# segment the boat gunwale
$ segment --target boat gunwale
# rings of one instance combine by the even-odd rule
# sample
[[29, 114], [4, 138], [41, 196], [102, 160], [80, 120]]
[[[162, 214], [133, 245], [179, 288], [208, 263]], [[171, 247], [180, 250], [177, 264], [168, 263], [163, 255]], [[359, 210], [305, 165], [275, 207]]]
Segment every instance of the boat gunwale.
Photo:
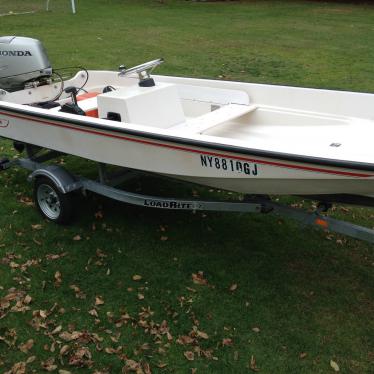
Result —
[[[241, 155], [262, 157], [263, 158], [289, 161], [304, 164], [309, 164], [345, 169], [374, 172], [374, 164], [356, 161], [340, 160], [294, 154], [249, 148], [219, 143], [214, 143], [201, 140], [184, 138], [177, 136], [168, 135], [123, 128], [107, 125], [103, 125], [85, 120], [77, 120], [73, 118], [66, 118], [46, 113], [34, 112], [9, 106], [5, 106], [0, 103], [0, 109], [12, 113], [21, 114], [36, 118], [45, 119], [57, 122], [61, 122], [78, 126], [85, 128], [92, 128], [127, 135], [145, 138], [173, 143], [234, 153]], [[325, 169], [313, 170], [297, 165], [283, 165], [278, 166], [302, 169], [312, 171], [350, 175], [354, 177], [374, 177], [374, 174], [363, 174], [359, 175], [354, 173], [324, 170]], [[235, 158], [234, 156], [226, 155], [215, 155], [218, 157], [230, 157]], [[0, 114], [13, 116], [12, 114], [0, 112]], [[30, 118], [22, 117], [21, 119], [27, 120]], [[58, 126], [58, 124], [49, 123], [52, 125]], [[258, 160], [259, 164], [262, 161]]]

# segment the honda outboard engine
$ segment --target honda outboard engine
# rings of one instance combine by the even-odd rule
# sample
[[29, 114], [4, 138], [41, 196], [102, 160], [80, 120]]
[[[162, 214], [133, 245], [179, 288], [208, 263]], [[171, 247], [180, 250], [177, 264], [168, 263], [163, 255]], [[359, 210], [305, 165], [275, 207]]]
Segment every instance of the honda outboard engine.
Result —
[[23, 89], [29, 83], [39, 81], [50, 77], [52, 73], [52, 69], [44, 48], [41, 42], [35, 39], [25, 37], [11, 36], [0, 37], [0, 89], [11, 92]]

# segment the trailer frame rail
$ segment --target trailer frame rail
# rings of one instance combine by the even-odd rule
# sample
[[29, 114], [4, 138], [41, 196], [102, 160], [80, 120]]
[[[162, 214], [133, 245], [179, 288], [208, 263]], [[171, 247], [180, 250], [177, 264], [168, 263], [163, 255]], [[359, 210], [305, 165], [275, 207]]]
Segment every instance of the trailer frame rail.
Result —
[[335, 232], [374, 244], [374, 229], [335, 219], [322, 214], [329, 207], [325, 204], [311, 212], [301, 209], [280, 204], [265, 196], [245, 196], [243, 200], [235, 201], [185, 199], [168, 197], [163, 197], [147, 195], [131, 192], [115, 187], [122, 182], [139, 176], [144, 173], [122, 168], [120, 173], [113, 176], [108, 175], [105, 164], [98, 163], [98, 180], [90, 179], [72, 174], [60, 165], [43, 163], [62, 155], [61, 153], [55, 151], [39, 152], [43, 149], [31, 148], [26, 150], [29, 157], [23, 158], [0, 160], [0, 171], [17, 166], [32, 171], [27, 180], [33, 181], [40, 177], [50, 179], [61, 194], [67, 195], [75, 191], [80, 191], [84, 194], [88, 191], [125, 203], [149, 208], [196, 211], [209, 211], [274, 214], [295, 220], [303, 225], [317, 227], [326, 231]]

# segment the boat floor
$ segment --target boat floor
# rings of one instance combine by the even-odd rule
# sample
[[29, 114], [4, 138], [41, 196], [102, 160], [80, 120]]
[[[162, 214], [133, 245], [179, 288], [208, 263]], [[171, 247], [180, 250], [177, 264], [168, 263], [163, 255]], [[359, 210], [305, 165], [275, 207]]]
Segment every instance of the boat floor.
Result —
[[[195, 116], [185, 113], [185, 121], [165, 130], [157, 127], [122, 123], [113, 123], [117, 127], [128, 128], [163, 133], [180, 137], [206, 139], [206, 141], [240, 146], [246, 148], [313, 157], [337, 160], [347, 160], [366, 163], [370, 151], [370, 160], [374, 160], [374, 149], [371, 142], [374, 137], [374, 120], [350, 117], [336, 116], [328, 114], [293, 110], [293, 109], [264, 106], [226, 104], [216, 110]], [[59, 108], [54, 108], [49, 111], [57, 115]]]
[[283, 153], [303, 155], [339, 160], [349, 160], [359, 162], [368, 162], [368, 152], [370, 152], [370, 159], [374, 161], [374, 149], [371, 142], [374, 137], [374, 121], [358, 119], [359, 118], [343, 119], [330, 116], [301, 113], [295, 113], [279, 109], [269, 108], [258, 108], [255, 112], [247, 115], [239, 121], [229, 121], [204, 132], [205, 135], [227, 139], [233, 139], [245, 144], [248, 148], [266, 150]]

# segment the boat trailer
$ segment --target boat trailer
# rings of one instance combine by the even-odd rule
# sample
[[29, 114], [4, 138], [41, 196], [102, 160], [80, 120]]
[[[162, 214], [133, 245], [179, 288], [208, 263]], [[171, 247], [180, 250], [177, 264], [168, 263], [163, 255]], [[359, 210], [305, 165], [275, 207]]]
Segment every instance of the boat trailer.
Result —
[[99, 171], [98, 181], [72, 174], [60, 165], [44, 163], [63, 155], [59, 152], [29, 145], [19, 145], [26, 148], [27, 157], [21, 158], [0, 160], [0, 172], [16, 166], [32, 171], [27, 180], [34, 182], [34, 198], [37, 208], [44, 217], [54, 222], [64, 224], [70, 221], [74, 209], [73, 194], [79, 191], [84, 194], [88, 191], [125, 203], [152, 208], [197, 211], [219, 211], [249, 213], [269, 213], [291, 218], [302, 224], [321, 228], [326, 231], [335, 232], [374, 244], [374, 229], [368, 228], [332, 218], [322, 214], [330, 208], [331, 204], [323, 202], [312, 212], [276, 203], [266, 196], [244, 196], [243, 200], [237, 201], [202, 200], [156, 197], [131, 192], [115, 187], [127, 180], [146, 174], [129, 169], [121, 168], [121, 174], [108, 176], [105, 164], [98, 163]]

